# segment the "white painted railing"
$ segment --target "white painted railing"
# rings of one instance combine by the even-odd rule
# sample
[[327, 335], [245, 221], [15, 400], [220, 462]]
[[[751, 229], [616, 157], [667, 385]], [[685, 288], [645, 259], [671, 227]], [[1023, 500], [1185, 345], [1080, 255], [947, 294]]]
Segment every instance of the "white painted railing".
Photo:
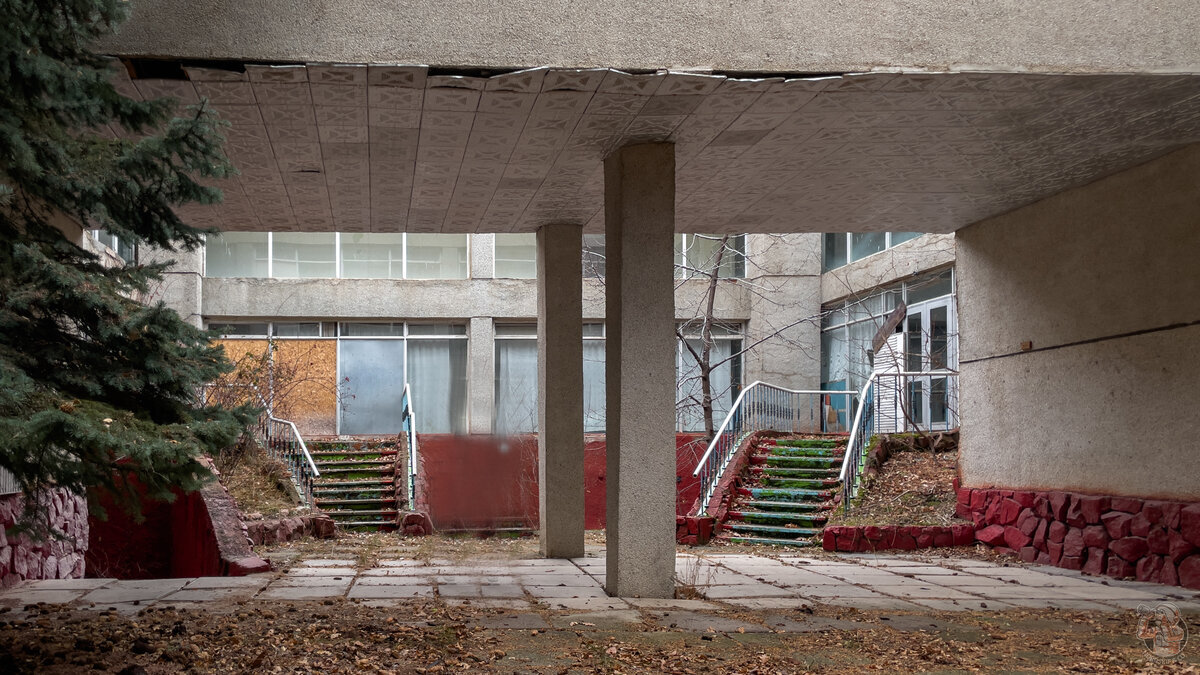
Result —
[[844, 431], [838, 427], [837, 417], [829, 415], [832, 402], [840, 400], [842, 410], [849, 410], [852, 396], [856, 392], [825, 390], [791, 390], [757, 381], [742, 390], [691, 475], [700, 478], [700, 496], [697, 516], [716, 506], [712, 502], [718, 485], [736, 451], [746, 437], [753, 432], [769, 430], [790, 433], [824, 433]]
[[857, 496], [861, 475], [866, 459], [865, 453], [873, 437], [880, 434], [939, 431], [958, 428], [958, 373], [953, 371], [930, 371], [923, 372], [873, 373], [860, 391], [840, 474], [844, 507], [848, 512], [851, 500]]
[[409, 510], [415, 509], [416, 483], [419, 456], [416, 426], [416, 417], [409, 384], [406, 382], [403, 389], [401, 402], [402, 431], [406, 436], [408, 451], [408, 478], [407, 493]]

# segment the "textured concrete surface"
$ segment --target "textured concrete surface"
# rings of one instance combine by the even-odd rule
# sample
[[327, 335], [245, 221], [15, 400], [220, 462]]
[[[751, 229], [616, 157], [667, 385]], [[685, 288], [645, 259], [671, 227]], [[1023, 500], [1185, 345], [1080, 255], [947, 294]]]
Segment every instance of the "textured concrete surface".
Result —
[[985, 4], [948, 4], [934, 0], [875, 0], [852, 3], [801, 2], [713, 3], [700, 0], [672, 0], [652, 5], [625, 0], [585, 4], [558, 1], [477, 3], [463, 0], [435, 3], [418, 0], [301, 0], [284, 6], [260, 1], [229, 3], [216, 0], [139, 0], [133, 4], [133, 19], [103, 48], [122, 54], [208, 58], [240, 58], [283, 61], [421, 63], [443, 66], [607, 66], [642, 69], [674, 67], [745, 71], [822, 72], [854, 71], [883, 66], [919, 68], [962, 66], [1009, 70], [1118, 72], [1158, 69], [1200, 69], [1194, 38], [1200, 31], [1200, 20], [1188, 0], [1168, 0], [1152, 4], [1098, 0], [1050, 0], [1032, 5], [1011, 0]]
[[960, 338], [962, 440], [960, 468], [964, 485], [1081, 491], [1089, 493], [1193, 500], [1200, 491], [1200, 473], [1184, 469], [1194, 463], [1195, 439], [1200, 433], [1195, 383], [1200, 377], [1195, 347], [1200, 341], [1200, 196], [1195, 177], [1200, 174], [1200, 145], [1194, 145], [1138, 167], [959, 231], [956, 236]]
[[820, 279], [821, 303], [829, 303], [882, 286], [899, 282], [923, 271], [954, 264], [955, 258], [955, 241], [953, 235], [930, 233], [899, 244], [882, 252], [861, 259], [821, 274]]
[[550, 558], [581, 557], [584, 552], [584, 435], [582, 297], [579, 283], [582, 277], [582, 227], [575, 225], [554, 225], [541, 228], [537, 233], [538, 301], [537, 366], [538, 388], [538, 460], [540, 545], [542, 554]]
[[[1159, 602], [1171, 602], [1187, 615], [1200, 615], [1200, 597], [1188, 589], [1084, 576], [1057, 568], [1040, 566], [1017, 567], [971, 559], [865, 555], [812, 558], [788, 554], [773, 559], [751, 555], [677, 555], [675, 571], [680, 591], [703, 599], [608, 597], [600, 585], [605, 563], [602, 549], [588, 555], [547, 567], [539, 560], [452, 561], [447, 559], [382, 561], [377, 566], [334, 576], [318, 573], [322, 560], [299, 560], [283, 573], [247, 577], [116, 581], [108, 579], [30, 581], [0, 592], [0, 606], [18, 609], [29, 603], [74, 603], [100, 611], [112, 607], [131, 612], [157, 605], [201, 606], [225, 601], [288, 600], [317, 602], [344, 597], [365, 602], [437, 597], [445, 602], [531, 611], [540, 605], [553, 610], [591, 613], [594, 617], [569, 615], [571, 620], [598, 624], [632, 622], [636, 613], [653, 622], [683, 630], [762, 631], [761, 625], [737, 620], [723, 628], [710, 613], [735, 608], [764, 612], [763, 622], [769, 629], [797, 632], [861, 626], [824, 617], [799, 617], [783, 613], [817, 603], [854, 608], [907, 611], [998, 611], [1017, 608], [1053, 608], [1117, 612]], [[930, 618], [897, 614], [888, 625], [899, 630], [928, 630]], [[540, 628], [546, 625], [541, 617], [496, 617], [508, 627]]]
[[607, 503], [607, 588], [613, 596], [672, 597], [675, 503], [675, 403], [676, 391], [673, 250], [675, 211], [675, 145], [655, 143], [624, 147], [605, 160], [607, 335], [606, 345]]

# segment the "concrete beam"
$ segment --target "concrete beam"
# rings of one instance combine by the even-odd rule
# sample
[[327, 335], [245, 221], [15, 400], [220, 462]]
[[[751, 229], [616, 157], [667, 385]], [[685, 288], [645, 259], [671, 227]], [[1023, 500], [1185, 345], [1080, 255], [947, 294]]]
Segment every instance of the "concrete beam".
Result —
[[674, 144], [654, 143], [623, 147], [605, 160], [605, 181], [607, 326], [606, 363], [607, 407], [607, 546], [606, 590], [613, 596], [668, 597], [674, 596], [675, 528], [675, 344], [673, 308], [673, 256], [675, 161]]
[[584, 508], [583, 356], [582, 349], [582, 225], [552, 225], [540, 228], [537, 233], [539, 446], [539, 499], [540, 551], [546, 558], [581, 558], [584, 553]]

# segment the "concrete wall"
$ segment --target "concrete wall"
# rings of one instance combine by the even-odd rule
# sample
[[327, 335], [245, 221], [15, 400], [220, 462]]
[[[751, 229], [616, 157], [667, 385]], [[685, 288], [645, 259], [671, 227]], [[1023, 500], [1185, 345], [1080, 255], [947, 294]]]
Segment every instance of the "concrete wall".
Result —
[[955, 263], [955, 243], [953, 234], [926, 234], [878, 253], [821, 274], [820, 282], [821, 304], [828, 303], [903, 280], [923, 271]]
[[947, 3], [941, 0], [863, 0], [843, 4], [812, 0], [713, 3], [702, 0], [668, 0], [650, 4], [628, 0], [592, 3], [552, 1], [299, 0], [284, 4], [259, 0], [134, 0], [132, 20], [102, 48], [116, 54], [281, 61], [417, 63], [445, 66], [604, 66], [646, 69], [673, 67], [759, 72], [857, 72], [883, 66], [941, 69], [972, 66], [1000, 70], [1119, 72], [1167, 69], [1200, 72], [1200, 51], [1195, 50], [1195, 35], [1200, 34], [1200, 16], [1191, 0], [1165, 0], [1154, 3], [1126, 0], [1045, 0], [1035, 3], [1007, 0], [984, 3]]
[[[1200, 473], [1195, 470], [1196, 437], [1200, 437], [1197, 384], [1200, 380], [1200, 263], [1200, 145], [1194, 145], [1138, 167], [960, 230], [957, 235], [962, 396], [962, 481], [967, 487], [1048, 488], [1104, 494], [1194, 500], [1200, 496]], [[1032, 342], [1032, 351], [1022, 351], [1022, 342]]]
[[791, 389], [818, 389], [820, 385], [820, 298], [821, 234], [788, 234], [784, 235], [756, 235], [747, 237], [747, 283], [744, 287], [751, 307], [746, 346], [764, 340], [745, 356], [745, 383], [760, 380]]

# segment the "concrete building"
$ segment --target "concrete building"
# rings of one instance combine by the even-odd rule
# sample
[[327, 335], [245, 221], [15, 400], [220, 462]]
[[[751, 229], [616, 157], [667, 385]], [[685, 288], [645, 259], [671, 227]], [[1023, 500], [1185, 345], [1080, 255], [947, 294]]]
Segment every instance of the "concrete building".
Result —
[[[963, 423], [962, 480], [966, 486], [1004, 491], [1062, 489], [1128, 499], [1200, 499], [1193, 457], [1198, 297], [1200, 126], [1200, 17], [1189, 2], [1047, 2], [946, 8], [946, 3], [879, 0], [840, 7], [775, 2], [723, 5], [682, 1], [647, 7], [626, 2], [584, 6], [550, 3], [298, 2], [284, 10], [255, 3], [137, 1], [130, 21], [106, 48], [126, 60], [128, 93], [207, 99], [231, 121], [228, 148], [242, 175], [226, 184], [226, 204], [188, 215], [229, 232], [535, 233], [545, 269], [538, 287], [543, 551], [551, 557], [581, 554], [583, 396], [584, 296], [577, 297], [584, 234], [606, 234], [605, 311], [609, 593], [658, 597], [671, 594], [676, 353], [672, 240], [676, 233], [954, 232]], [[853, 276], [816, 277], [800, 262], [795, 284], [820, 294]], [[195, 278], [171, 292], [197, 297], [206, 312], [209, 281]], [[406, 300], [378, 290], [395, 317]], [[323, 307], [296, 316], [342, 316]], [[445, 311], [474, 320], [475, 308]]]

